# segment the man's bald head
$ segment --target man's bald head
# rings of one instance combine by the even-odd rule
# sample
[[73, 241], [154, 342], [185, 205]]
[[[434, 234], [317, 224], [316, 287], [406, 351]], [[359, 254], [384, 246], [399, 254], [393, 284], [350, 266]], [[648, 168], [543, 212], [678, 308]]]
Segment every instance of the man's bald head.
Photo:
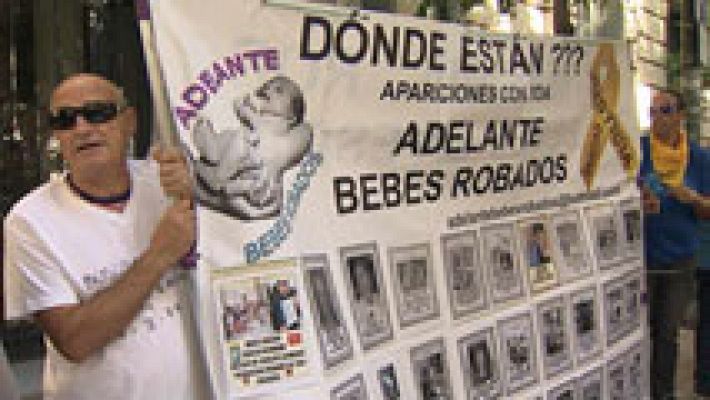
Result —
[[79, 93], [89, 90], [100, 94], [104, 98], [101, 100], [111, 100], [122, 106], [126, 106], [127, 102], [124, 95], [123, 90], [111, 81], [99, 75], [91, 73], [79, 73], [68, 77], [60, 82], [53, 91], [50, 97], [50, 110], [54, 110], [59, 105], [68, 105], [63, 103], [66, 99]]

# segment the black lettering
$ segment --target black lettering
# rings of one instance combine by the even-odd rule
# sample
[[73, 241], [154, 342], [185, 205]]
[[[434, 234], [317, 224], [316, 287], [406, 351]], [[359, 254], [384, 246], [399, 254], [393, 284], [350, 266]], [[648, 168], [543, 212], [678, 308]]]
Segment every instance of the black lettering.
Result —
[[453, 181], [452, 190], [452, 198], [457, 198], [460, 190], [464, 196], [468, 197], [470, 195], [469, 190], [469, 184], [471, 180], [473, 174], [473, 170], [469, 167], [463, 167], [458, 169], [456, 173]]
[[360, 176], [361, 195], [363, 208], [366, 211], [380, 210], [382, 204], [371, 198], [378, 193], [378, 189], [377, 185], [373, 186], [372, 187], [371, 183], [377, 183], [378, 175], [369, 173], [371, 174], [364, 174]]
[[391, 43], [388, 39], [383, 27], [377, 23], [373, 34], [372, 65], [379, 65], [380, 53], [384, 54], [388, 65], [392, 67], [396, 66], [398, 55], [400, 32], [400, 27], [396, 26], [392, 27]]
[[386, 207], [395, 207], [399, 206], [401, 202], [400, 185], [401, 182], [400, 175], [396, 173], [383, 173], [382, 178], [382, 182], [383, 200]]
[[355, 193], [356, 187], [355, 181], [350, 177], [334, 177], [334, 191], [336, 203], [336, 207], [339, 214], [344, 214], [351, 213], [357, 209], [358, 203]]
[[463, 135], [464, 121], [459, 120], [457, 121], [452, 121], [449, 126], [449, 136], [447, 142], [447, 148], [446, 150], [448, 154], [457, 154], [462, 152], [462, 148], [460, 143], [456, 143], [463, 140]]
[[494, 193], [498, 193], [507, 190], [509, 185], [510, 175], [512, 171], [512, 166], [507, 163], [503, 163], [498, 165], [496, 174], [496, 178], [494, 188]]
[[[304, 60], [321, 60], [328, 56], [330, 51], [331, 29], [329, 21], [323, 18], [315, 16], [306, 16], [304, 19], [300, 50], [300, 57]], [[317, 28], [321, 30], [322, 43], [320, 48], [313, 48], [311, 41], [313, 28]]]
[[557, 158], [557, 172], [556, 176], [557, 182], [564, 182], [567, 178], [567, 156], [563, 154], [560, 154]]
[[[492, 166], [488, 165], [485, 165], [478, 170], [474, 179], [474, 192], [478, 194], [482, 194], [488, 191], [493, 183], [493, 178], [495, 174]], [[481, 181], [483, 177], [484, 179], [485, 185], [481, 187], [479, 184]]]
[[429, 66], [430, 70], [437, 71], [442, 71], [446, 69], [445, 63], [439, 62], [439, 56], [444, 55], [444, 48], [441, 46], [440, 41], [446, 41], [446, 34], [441, 32], [433, 32], [430, 38], [431, 42], [429, 56]]
[[[339, 26], [336, 35], [336, 56], [344, 63], [351, 64], [361, 62], [368, 49], [369, 38], [367, 30], [358, 21], [348, 21]], [[355, 48], [358, 50], [351, 54], [347, 54], [345, 50], [345, 35], [348, 31], [352, 31], [356, 31], [359, 42]]]
[[422, 154], [433, 154], [438, 152], [442, 149], [446, 135], [446, 129], [444, 125], [439, 122], [432, 122], [427, 124], [427, 130], [422, 147]]
[[461, 50], [460, 69], [463, 72], [479, 73], [479, 68], [471, 63], [476, 57], [477, 53], [475, 49], [471, 48], [470, 44], [475, 44], [474, 39], [463, 35], [462, 40]]
[[407, 204], [417, 204], [422, 202], [422, 198], [415, 192], [421, 190], [422, 185], [420, 181], [419, 181], [424, 175], [423, 171], [419, 170], [417, 171], [408, 171], [406, 174], [406, 196]]
[[409, 148], [412, 154], [417, 154], [417, 135], [418, 137], [417, 123], [413, 121], [409, 123], [405, 132], [401, 137], [396, 147], [393, 151], [393, 155], [399, 155], [402, 148]]
[[427, 201], [432, 202], [436, 201], [440, 198], [442, 191], [442, 182], [444, 178], [444, 172], [441, 170], [433, 170], [429, 172], [426, 180], [428, 188], [424, 191], [424, 196]]
[[[417, 29], [407, 28], [405, 31], [403, 57], [402, 67], [410, 69], [422, 67], [427, 51], [426, 40], [423, 32]], [[418, 54], [413, 54], [413, 48], [417, 42], [418, 44]]]

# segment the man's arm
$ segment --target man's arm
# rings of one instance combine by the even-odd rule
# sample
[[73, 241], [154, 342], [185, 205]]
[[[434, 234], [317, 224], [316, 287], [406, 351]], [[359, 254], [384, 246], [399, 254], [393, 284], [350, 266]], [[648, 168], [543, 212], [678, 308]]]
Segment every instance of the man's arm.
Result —
[[177, 262], [191, 248], [195, 235], [195, 223], [190, 200], [181, 200], [169, 207], [155, 230], [149, 247], [120, 278], [107, 288], [99, 292], [89, 300], [76, 305], [55, 307], [37, 312], [36, 319], [52, 341], [56, 348], [68, 359], [75, 362], [81, 362], [121, 335], [142, 308], [144, 303], [165, 272]]
[[676, 188], [668, 188], [671, 195], [681, 202], [692, 206], [698, 218], [703, 219], [710, 219], [710, 196], [704, 195], [684, 186]]

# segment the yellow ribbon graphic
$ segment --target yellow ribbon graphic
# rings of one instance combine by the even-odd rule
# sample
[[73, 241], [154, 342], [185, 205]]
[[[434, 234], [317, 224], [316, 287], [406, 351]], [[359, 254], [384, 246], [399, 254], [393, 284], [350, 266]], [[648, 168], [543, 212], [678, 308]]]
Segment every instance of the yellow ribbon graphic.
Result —
[[590, 71], [591, 97], [593, 111], [580, 156], [580, 173], [587, 190], [591, 189], [597, 174], [606, 144], [610, 141], [622, 166], [628, 177], [633, 178], [639, 166], [639, 160], [632, 141], [628, 133], [619, 118], [617, 111], [620, 92], [620, 72], [615, 56], [613, 43], [601, 43], [596, 54]]

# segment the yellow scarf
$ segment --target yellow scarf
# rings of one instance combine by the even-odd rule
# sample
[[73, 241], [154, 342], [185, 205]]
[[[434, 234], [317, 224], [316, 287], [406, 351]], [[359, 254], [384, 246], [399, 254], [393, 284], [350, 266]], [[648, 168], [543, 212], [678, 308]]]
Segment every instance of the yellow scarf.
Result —
[[687, 136], [685, 132], [681, 130], [677, 147], [670, 146], [657, 139], [654, 134], [650, 134], [651, 157], [653, 164], [653, 168], [662, 183], [671, 188], [677, 187], [682, 185], [688, 160], [688, 149]]

